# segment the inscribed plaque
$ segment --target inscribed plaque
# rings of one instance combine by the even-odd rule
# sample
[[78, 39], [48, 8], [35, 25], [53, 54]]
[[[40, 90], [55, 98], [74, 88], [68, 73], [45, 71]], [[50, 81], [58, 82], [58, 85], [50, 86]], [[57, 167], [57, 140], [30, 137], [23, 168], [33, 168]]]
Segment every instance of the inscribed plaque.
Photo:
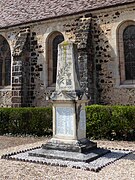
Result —
[[73, 134], [73, 129], [74, 113], [74, 109], [71, 107], [56, 107], [56, 135], [72, 136]]

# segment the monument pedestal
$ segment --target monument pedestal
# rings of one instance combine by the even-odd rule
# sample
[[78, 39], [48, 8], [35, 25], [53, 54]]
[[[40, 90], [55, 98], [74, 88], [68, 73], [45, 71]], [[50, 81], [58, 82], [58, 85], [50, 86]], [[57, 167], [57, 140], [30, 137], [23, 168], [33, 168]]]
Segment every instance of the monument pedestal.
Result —
[[68, 100], [64, 101], [60, 100], [56, 100], [53, 104], [53, 138], [46, 144], [42, 145], [43, 150], [44, 149], [57, 150], [63, 151], [62, 150], [66, 151], [77, 152], [86, 152], [93, 149], [97, 148], [97, 144], [86, 139], [86, 123], [85, 104], [86, 100], [77, 100], [79, 101], [73, 100]]

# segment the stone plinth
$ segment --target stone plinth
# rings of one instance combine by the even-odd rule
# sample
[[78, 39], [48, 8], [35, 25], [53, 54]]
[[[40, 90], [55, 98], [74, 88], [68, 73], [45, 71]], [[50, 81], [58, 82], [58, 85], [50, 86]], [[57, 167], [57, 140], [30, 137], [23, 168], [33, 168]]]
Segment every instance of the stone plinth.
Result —
[[43, 149], [52, 150], [66, 151], [69, 152], [78, 152], [82, 153], [89, 152], [89, 151], [97, 148], [97, 144], [93, 142], [92, 142], [85, 138], [80, 140], [72, 140], [72, 141], [60, 139], [55, 139], [53, 138], [52, 140], [47, 143], [42, 145], [42, 147]]
[[81, 162], [85, 162], [87, 163], [97, 159], [98, 158], [104, 155], [109, 152], [111, 151], [100, 148], [95, 148], [88, 152], [84, 153], [76, 152], [64, 151], [64, 150], [62, 151], [49, 149], [49, 150], [44, 149], [40, 149], [34, 150], [28, 154], [31, 156], [42, 157], [50, 159], [57, 159], [70, 161]]

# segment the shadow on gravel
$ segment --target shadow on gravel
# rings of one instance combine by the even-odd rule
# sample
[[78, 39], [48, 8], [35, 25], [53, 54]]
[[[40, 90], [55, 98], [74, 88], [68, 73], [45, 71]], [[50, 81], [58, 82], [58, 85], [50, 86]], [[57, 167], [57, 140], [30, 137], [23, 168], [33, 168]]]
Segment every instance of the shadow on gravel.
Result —
[[122, 157], [124, 158], [122, 159], [129, 160], [135, 161], [135, 151], [133, 152], [132, 153], [127, 155], [128, 156]]

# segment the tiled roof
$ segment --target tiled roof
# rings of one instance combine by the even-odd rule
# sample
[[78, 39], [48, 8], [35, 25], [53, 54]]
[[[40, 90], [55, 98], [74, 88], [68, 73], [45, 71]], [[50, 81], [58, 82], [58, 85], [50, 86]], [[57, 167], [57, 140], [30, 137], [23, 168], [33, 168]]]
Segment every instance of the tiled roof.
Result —
[[0, 27], [3, 27], [15, 25], [39, 20], [51, 18], [62, 16], [77, 13], [82, 11], [86, 11], [94, 9], [107, 7], [111, 6], [124, 4], [128, 3], [135, 2], [135, 0], [0, 0]]

